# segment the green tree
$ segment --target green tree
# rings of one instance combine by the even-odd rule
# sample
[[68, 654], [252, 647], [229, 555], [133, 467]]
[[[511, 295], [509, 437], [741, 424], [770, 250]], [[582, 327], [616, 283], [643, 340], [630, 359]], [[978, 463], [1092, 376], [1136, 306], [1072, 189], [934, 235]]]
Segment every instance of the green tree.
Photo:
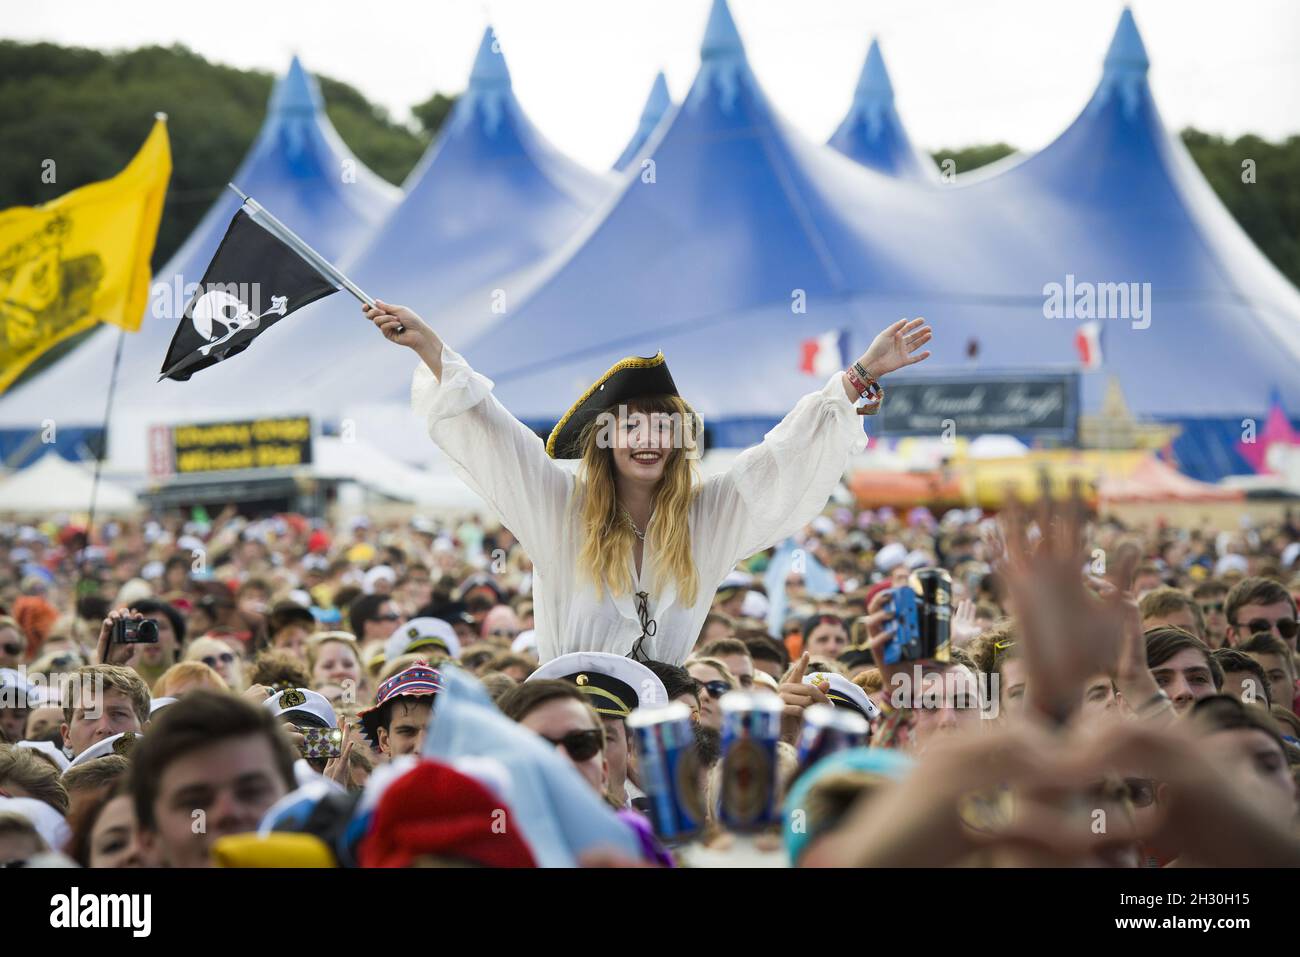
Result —
[[[116, 175], [135, 153], [149, 131], [155, 111], [167, 112], [173, 157], [173, 171], [152, 266], [160, 267], [190, 234], [248, 150], [265, 117], [267, 103], [275, 78], [268, 73], [236, 69], [211, 63], [183, 46], [151, 47], [113, 53], [41, 43], [34, 44], [0, 41], [0, 200], [0, 208], [46, 202], [74, 188]], [[330, 120], [359, 159], [385, 179], [399, 185], [430, 142], [438, 116], [430, 113], [409, 124], [397, 122], [353, 87], [326, 77], [318, 78]], [[55, 161], [55, 182], [43, 181], [43, 162]]]

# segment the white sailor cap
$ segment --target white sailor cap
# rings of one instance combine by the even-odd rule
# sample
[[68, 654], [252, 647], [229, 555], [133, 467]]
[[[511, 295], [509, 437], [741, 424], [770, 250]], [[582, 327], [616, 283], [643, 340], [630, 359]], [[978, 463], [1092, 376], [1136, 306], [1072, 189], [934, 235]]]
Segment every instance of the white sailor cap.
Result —
[[338, 718], [328, 699], [316, 691], [303, 688], [289, 688], [264, 700], [263, 705], [277, 718], [288, 718], [292, 724], [332, 728], [337, 727]]
[[385, 661], [391, 661], [405, 654], [429, 648], [441, 647], [448, 657], [455, 659], [460, 656], [460, 642], [451, 624], [442, 619], [427, 616], [412, 619], [398, 626], [385, 644]]
[[0, 796], [0, 813], [9, 812], [15, 813], [27, 819], [50, 848], [56, 850], [64, 846], [71, 835], [71, 830], [63, 815], [46, 802], [33, 798]]
[[48, 741], [20, 740], [16, 743], [16, 747], [29, 749], [44, 755], [54, 762], [61, 773], [69, 768], [70, 763], [65, 753], [52, 742]]
[[802, 682], [820, 687], [834, 706], [851, 708], [870, 721], [880, 715], [880, 709], [868, 696], [865, 691], [843, 675], [833, 672], [815, 672], [805, 676]]
[[101, 740], [72, 759], [69, 765], [69, 769], [77, 767], [94, 759], [114, 754], [129, 757], [131, 751], [144, 735], [133, 731], [125, 731]]
[[162, 696], [151, 699], [149, 713], [151, 720], [160, 711], [177, 702], [180, 698], [168, 696]]
[[724, 578], [718, 587], [718, 591], [741, 589], [747, 589], [751, 587], [754, 580], [752, 575], [733, 569]]
[[626, 718], [636, 708], [664, 705], [668, 703], [666, 688], [658, 676], [643, 664], [623, 656], [600, 652], [575, 652], [557, 657], [541, 665], [527, 680], [542, 679], [558, 679], [573, 682], [589, 697], [589, 703], [602, 716]]

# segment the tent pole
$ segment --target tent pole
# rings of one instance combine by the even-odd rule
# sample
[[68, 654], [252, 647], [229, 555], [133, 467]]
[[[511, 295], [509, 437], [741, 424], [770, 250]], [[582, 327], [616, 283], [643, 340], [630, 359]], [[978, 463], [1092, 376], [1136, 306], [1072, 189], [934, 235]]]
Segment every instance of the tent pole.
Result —
[[125, 335], [125, 328], [119, 327], [119, 333], [111, 372], [99, 447], [97, 451], [90, 499], [82, 566], [83, 573], [86, 566], [84, 559], [84, 552], [92, 546], [98, 487], [107, 447], [108, 431]]

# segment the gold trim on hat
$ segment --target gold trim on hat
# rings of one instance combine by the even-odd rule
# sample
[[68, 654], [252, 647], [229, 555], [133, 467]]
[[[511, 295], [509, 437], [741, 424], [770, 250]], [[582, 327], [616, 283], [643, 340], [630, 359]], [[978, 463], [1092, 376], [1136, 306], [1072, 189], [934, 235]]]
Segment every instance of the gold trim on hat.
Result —
[[[631, 711], [627, 704], [610, 691], [591, 684], [581, 686], [581, 691], [585, 694], [607, 699], [615, 704], [618, 710], [612, 714], [624, 717], [630, 715]], [[602, 710], [593, 704], [599, 714], [610, 713]], [[578, 677], [585, 678], [585, 674]]]
[[552, 430], [546, 444], [546, 451], [549, 457], [557, 458], [555, 447], [559, 434], [576, 411], [616, 373], [625, 369], [638, 369], [653, 368], [664, 364], [666, 360], [661, 350], [653, 357], [629, 357], [619, 361], [604, 373], [569, 409]]

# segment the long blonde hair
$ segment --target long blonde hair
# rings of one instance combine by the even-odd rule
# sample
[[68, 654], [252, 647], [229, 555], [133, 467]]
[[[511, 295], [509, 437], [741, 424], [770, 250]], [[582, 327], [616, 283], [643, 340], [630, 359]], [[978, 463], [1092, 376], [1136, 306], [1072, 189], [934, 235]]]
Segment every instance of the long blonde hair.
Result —
[[[584, 536], [578, 562], [579, 572], [597, 586], [606, 585], [614, 596], [630, 592], [633, 586], [627, 559], [634, 546], [634, 532], [617, 499], [613, 450], [601, 443], [600, 417], [587, 424], [578, 440], [582, 453], [579, 480], [583, 491], [574, 500], [578, 504]], [[651, 559], [657, 580], [674, 580], [679, 598], [686, 607], [694, 604], [699, 592], [698, 574], [691, 553], [689, 509], [699, 489], [693, 456], [674, 443], [665, 463], [663, 475], [655, 489], [648, 532], [653, 531], [654, 553]], [[629, 410], [645, 413], [668, 413], [682, 417], [678, 421], [695, 423], [695, 414], [680, 397], [664, 395], [636, 399], [625, 404]], [[693, 429], [692, 439], [698, 443], [702, 438], [698, 429]]]

